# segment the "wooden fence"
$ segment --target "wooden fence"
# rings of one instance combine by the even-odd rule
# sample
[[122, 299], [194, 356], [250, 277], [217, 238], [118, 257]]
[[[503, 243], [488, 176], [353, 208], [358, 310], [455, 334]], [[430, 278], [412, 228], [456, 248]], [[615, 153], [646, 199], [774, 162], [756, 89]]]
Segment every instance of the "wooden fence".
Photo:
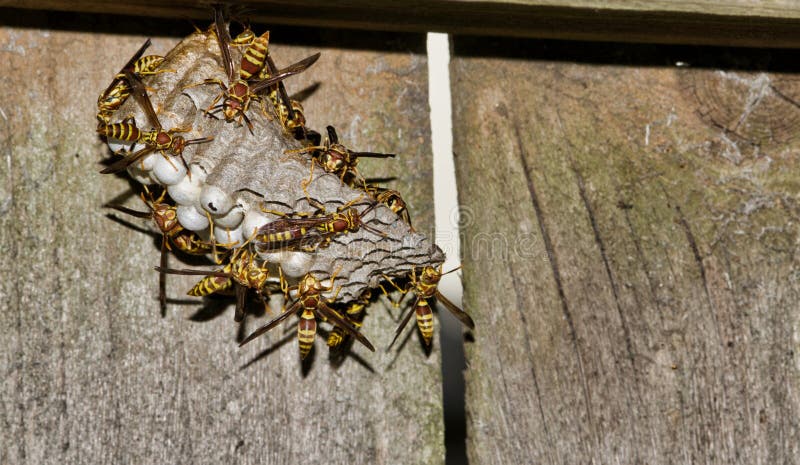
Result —
[[[478, 327], [467, 339], [467, 445], [470, 463], [795, 463], [800, 455], [800, 365], [798, 361], [800, 277], [797, 249], [800, 231], [799, 53], [789, 50], [557, 41], [456, 35], [453, 39], [452, 81], [455, 151], [462, 217], [465, 305]], [[119, 66], [149, 36], [155, 52], [165, 52], [192, 29], [187, 21], [4, 8], [1, 12], [0, 53], [6, 66], [0, 84], [0, 283], [1, 463], [315, 463], [392, 464], [445, 462], [439, 340], [427, 357], [415, 333], [399, 350], [368, 352], [357, 346], [343, 364], [331, 364], [320, 345], [310, 363], [299, 364], [293, 332], [273, 335], [239, 350], [236, 337], [264, 321], [265, 315], [250, 315], [242, 328], [232, 323], [231, 308], [183, 297], [193, 280], [169, 277], [169, 312], [161, 318], [156, 298], [158, 239], [110, 219], [102, 205], [131, 192], [128, 180], [96, 173], [107, 150], [94, 133], [95, 100]], [[311, 127], [341, 127], [345, 142], [359, 149], [401, 153], [397, 161], [363, 164], [369, 176], [397, 176], [391, 185], [406, 194], [417, 228], [431, 232], [433, 223], [425, 38], [422, 30], [656, 42], [795, 46], [800, 12], [785, 2], [590, 2], [414, 2], [400, 14], [397, 6], [371, 10], [359, 1], [338, 12], [312, 2], [258, 2], [282, 10], [267, 17], [306, 27], [270, 26], [274, 56], [286, 64], [317, 50], [324, 56], [312, 70], [292, 80], [290, 90], [301, 93]], [[371, 308], [364, 331], [381, 348], [390, 342], [398, 312], [379, 303]], [[142, 5], [39, 3], [46, 8], [150, 14]], [[661, 25], [628, 37], [621, 28], [623, 13]], [[453, 10], [466, 23], [451, 25], [434, 13]], [[180, 2], [152, 10], [156, 16], [176, 15]], [[556, 35], [536, 28], [534, 24], [565, 25]], [[321, 27], [365, 25], [388, 32]], [[706, 18], [729, 26], [705, 29], [698, 21]], [[498, 12], [515, 12], [504, 29]], [[604, 24], [606, 29], [582, 35], [587, 26]], [[189, 17], [206, 7], [192, 2]], [[663, 5], [649, 12], [637, 4]], [[485, 29], [475, 15], [484, 11]]]

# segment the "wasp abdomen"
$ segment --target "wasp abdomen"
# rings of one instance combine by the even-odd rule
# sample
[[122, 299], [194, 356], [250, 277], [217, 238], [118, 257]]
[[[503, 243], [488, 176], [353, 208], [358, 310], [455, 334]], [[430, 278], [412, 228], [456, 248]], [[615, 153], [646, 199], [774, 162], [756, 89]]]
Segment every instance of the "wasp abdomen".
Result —
[[101, 125], [98, 132], [110, 139], [115, 139], [123, 141], [134, 142], [138, 141], [141, 137], [142, 133], [133, 123], [113, 123], [115, 124]]
[[419, 299], [419, 300], [415, 307], [416, 318], [418, 327], [426, 345], [426, 346], [430, 346], [433, 335], [433, 315], [427, 300], [423, 299]]
[[246, 80], [250, 79], [264, 68], [266, 56], [268, 52], [268, 48], [269, 30], [259, 37], [254, 39], [250, 45], [245, 51], [242, 57], [240, 68], [240, 78]]
[[302, 312], [298, 326], [298, 333], [299, 347], [301, 358], [305, 359], [310, 352], [313, 345], [316, 332], [316, 318], [313, 310], [306, 309]]

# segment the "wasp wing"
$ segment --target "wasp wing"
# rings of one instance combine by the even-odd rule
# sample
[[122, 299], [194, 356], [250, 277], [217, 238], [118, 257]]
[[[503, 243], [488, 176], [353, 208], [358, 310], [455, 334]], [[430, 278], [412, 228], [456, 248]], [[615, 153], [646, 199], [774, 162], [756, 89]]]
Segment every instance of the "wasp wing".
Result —
[[[166, 273], [160, 271], [159, 276], [159, 299], [160, 309], [162, 317], [166, 316], [167, 307], [166, 288]], [[167, 237], [162, 236], [160, 263], [160, 268], [163, 270], [168, 269]]]
[[140, 48], [122, 68], [112, 81], [108, 88], [104, 91], [102, 95], [108, 94], [122, 79], [118, 76], [128, 70], [132, 71], [135, 63], [142, 56], [145, 51], [151, 44], [151, 39], [148, 38], [145, 42]]
[[368, 339], [356, 329], [342, 318], [337, 312], [329, 307], [325, 303], [320, 302], [317, 309], [322, 316], [327, 319], [350, 335], [354, 337], [366, 347], [374, 352], [375, 349]]
[[236, 304], [234, 316], [234, 322], [241, 322], [244, 318], [246, 300], [247, 292], [248, 288], [236, 282]]
[[438, 302], [443, 304], [454, 316], [460, 320], [463, 324], [471, 329], [475, 328], [474, 322], [468, 314], [446, 298], [437, 290], [435, 296]]
[[214, 11], [214, 20], [218, 43], [229, 85], [233, 83], [236, 79], [234, 65], [230, 50], [231, 39], [229, 29], [229, 22], [225, 16], [225, 5], [219, 4], [213, 5]]
[[299, 310], [301, 303], [299, 299], [280, 315], [256, 330], [252, 333], [240, 343], [240, 347], [244, 345], [263, 334], [274, 328], [292, 314], [296, 313]]
[[204, 276], [225, 277], [230, 277], [230, 273], [224, 272], [219, 270], [215, 271], [194, 270], [188, 269], [171, 269], [159, 267], [155, 267], [155, 270], [161, 273], [180, 275], [200, 275]]
[[415, 311], [416, 307], [416, 302], [415, 305], [411, 307], [402, 321], [396, 330], [395, 336], [394, 337], [388, 348], [392, 347], [405, 327], [408, 323]]
[[148, 219], [153, 217], [152, 212], [143, 212], [136, 210], [131, 209], [127, 207], [120, 205], [106, 205], [107, 208], [110, 208], [132, 216], [139, 218]]
[[[295, 119], [295, 115], [291, 103], [291, 101], [286, 90], [285, 86], [281, 80], [278, 84], [278, 95], [280, 99], [284, 104], [287, 110], [287, 117], [290, 121]], [[275, 75], [279, 73], [279, 71], [272, 58], [270, 54], [267, 51], [266, 58], [266, 64], [269, 70], [270, 75]]]
[[132, 164], [155, 150], [153, 147], [146, 147], [141, 149], [118, 160], [99, 172], [103, 174], [109, 174], [118, 172], [123, 170]]
[[306, 70], [318, 60], [321, 54], [317, 53], [306, 58], [283, 69], [279, 70], [276, 74], [258, 82], [250, 86], [250, 90], [254, 94], [293, 75], [298, 74]]
[[162, 127], [152, 104], [152, 102], [148, 95], [145, 87], [140, 77], [128, 70], [125, 70], [125, 75], [129, 82], [132, 90], [132, 94], [144, 111], [150, 123], [156, 130], [160, 131]]

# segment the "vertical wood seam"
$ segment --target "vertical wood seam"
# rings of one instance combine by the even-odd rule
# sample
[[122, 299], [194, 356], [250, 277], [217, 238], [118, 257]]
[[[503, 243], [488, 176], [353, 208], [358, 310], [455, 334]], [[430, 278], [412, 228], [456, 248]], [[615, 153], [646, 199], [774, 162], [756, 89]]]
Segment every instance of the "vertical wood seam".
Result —
[[[604, 242], [600, 234], [595, 214], [587, 195], [583, 177], [572, 160], [571, 169], [575, 176], [580, 198], [587, 213], [592, 230], [595, 243], [598, 248], [611, 289], [625, 342], [626, 350], [632, 371], [633, 371], [634, 391], [639, 403], [644, 405], [640, 389], [641, 383], [637, 366], [629, 327], [619, 299], [618, 287], [611, 270]], [[631, 427], [635, 442], [639, 444], [639, 434], [633, 406], [630, 405], [630, 398], [626, 396], [628, 401], [626, 402], [631, 416]], [[636, 449], [635, 461], [640, 460]]]
[[[545, 433], [548, 445], [548, 452], [559, 451], [554, 445], [552, 439], [547, 423], [543, 407], [543, 403], [534, 361], [536, 360], [530, 343], [531, 337], [528, 331], [528, 326], [524, 310], [523, 312], [520, 305], [524, 300], [523, 296], [519, 293], [522, 287], [518, 281], [517, 274], [511, 267], [509, 261], [509, 275], [511, 276], [517, 304], [516, 308], [523, 324], [525, 345], [529, 355], [529, 359], [531, 364], [530, 369], [533, 381], [535, 391], [539, 406], [539, 410], [542, 421], [542, 426]], [[550, 462], [553, 463], [552, 456]]]
[[553, 275], [565, 320], [567, 321], [570, 334], [570, 338], [577, 360], [582, 387], [588, 422], [594, 444], [589, 456], [595, 457], [595, 448], [599, 444], [599, 440], [590, 401], [589, 390], [582, 358], [578, 345], [577, 336], [574, 323], [565, 294], [557, 259], [549, 233], [544, 222], [544, 216], [526, 158], [526, 153], [519, 129], [519, 125], [515, 122], [514, 127], [519, 156], [533, 208], [534, 208], [547, 255]]

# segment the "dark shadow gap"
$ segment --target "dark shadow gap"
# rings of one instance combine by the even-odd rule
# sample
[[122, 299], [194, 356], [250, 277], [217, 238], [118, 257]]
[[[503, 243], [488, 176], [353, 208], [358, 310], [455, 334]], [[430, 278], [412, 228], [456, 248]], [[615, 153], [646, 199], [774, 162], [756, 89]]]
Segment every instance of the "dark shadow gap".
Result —
[[[56, 31], [92, 32], [106, 34], [184, 38], [195, 31], [194, 25], [201, 29], [207, 29], [212, 21], [212, 13], [209, 7], [207, 21], [180, 18], [172, 19], [104, 14], [59, 13], [24, 9], [0, 8], [0, 25], [18, 28], [44, 29]], [[388, 32], [278, 25], [262, 23], [251, 23], [253, 31], [270, 30], [270, 43], [313, 47], [394, 52], [411, 52], [419, 54], [426, 54], [426, 35], [421, 33]], [[240, 28], [239, 24], [233, 23], [232, 29]]]
[[486, 58], [491, 59], [513, 59], [539, 61], [570, 62], [581, 64], [645, 67], [675, 67], [782, 72], [800, 72], [800, 52], [792, 49], [650, 44], [610, 42], [591, 42], [562, 40], [522, 39], [458, 35], [451, 38], [452, 59]]
[[463, 371], [466, 367], [462, 330], [462, 324], [441, 305], [437, 305], [437, 312], [441, 326], [440, 335], [440, 340], [442, 356], [442, 374], [443, 384], [442, 388], [444, 417], [445, 449], [445, 465], [464, 465], [468, 463], [466, 451], [466, 442], [465, 383]]

